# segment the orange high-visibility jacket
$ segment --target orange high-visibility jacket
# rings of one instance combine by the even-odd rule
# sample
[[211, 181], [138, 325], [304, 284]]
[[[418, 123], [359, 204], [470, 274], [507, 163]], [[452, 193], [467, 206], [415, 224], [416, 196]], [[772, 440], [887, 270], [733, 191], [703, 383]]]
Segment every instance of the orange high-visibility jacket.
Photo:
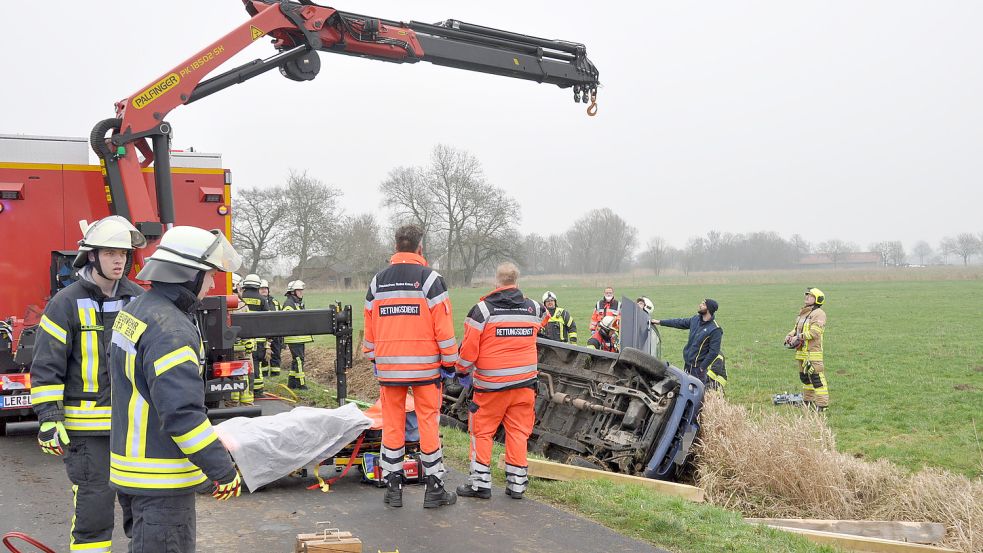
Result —
[[439, 366], [453, 366], [458, 359], [458, 349], [453, 327], [451, 303], [445, 281], [441, 275], [427, 266], [424, 258], [414, 253], [398, 252], [392, 256], [389, 267], [375, 275], [370, 284], [366, 298], [364, 314], [365, 320], [363, 351], [369, 359], [374, 360], [378, 381], [383, 385], [419, 385], [440, 381]]
[[468, 373], [474, 368], [474, 389], [482, 391], [495, 391], [528, 386], [535, 381], [538, 373], [536, 340], [539, 330], [549, 322], [550, 314], [539, 302], [524, 297], [521, 291], [515, 286], [506, 286], [495, 290], [483, 298], [470, 311], [465, 321], [465, 333], [456, 370], [460, 373]]
[[614, 297], [609, 303], [603, 298], [596, 303], [589, 328], [591, 332], [595, 331], [599, 323], [605, 316], [610, 315], [615, 317], [616, 321], [615, 328], [620, 327], [620, 307], [618, 299]]

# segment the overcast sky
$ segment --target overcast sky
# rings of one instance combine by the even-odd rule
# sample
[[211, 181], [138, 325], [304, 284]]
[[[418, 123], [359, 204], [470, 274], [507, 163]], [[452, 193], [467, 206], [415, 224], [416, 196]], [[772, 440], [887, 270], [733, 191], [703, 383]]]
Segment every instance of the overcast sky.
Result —
[[[342, 189], [347, 213], [379, 211], [378, 185], [393, 166], [426, 164], [431, 147], [440, 142], [470, 151], [482, 161], [489, 180], [512, 194], [523, 206], [522, 230], [546, 234], [562, 230], [591, 207], [612, 207], [638, 228], [641, 243], [658, 234], [677, 246], [712, 229], [728, 232], [774, 230], [786, 237], [797, 231], [814, 243], [836, 237], [865, 245], [875, 240], [936, 241], [944, 235], [983, 231], [980, 213], [983, 159], [983, 1], [755, 1], [607, 3], [593, 2], [483, 2], [351, 0], [333, 7], [388, 19], [434, 22], [450, 18], [538, 36], [582, 42], [602, 75], [598, 117], [588, 118], [567, 89], [426, 64], [398, 65], [322, 53], [322, 73], [310, 83], [294, 83], [272, 72], [170, 113], [175, 147], [222, 153], [237, 187], [281, 185], [290, 169], [304, 170]], [[238, 0], [99, 1], [50, 1], [0, 3], [0, 69], [0, 134], [86, 136], [95, 122], [114, 115], [113, 106], [244, 21], [247, 15]], [[270, 56], [273, 47], [260, 39], [237, 60]]]

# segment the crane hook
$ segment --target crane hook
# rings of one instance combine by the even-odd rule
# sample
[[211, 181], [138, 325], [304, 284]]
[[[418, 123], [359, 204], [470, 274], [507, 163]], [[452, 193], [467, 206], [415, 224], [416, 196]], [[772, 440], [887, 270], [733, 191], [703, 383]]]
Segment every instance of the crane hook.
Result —
[[596, 88], [591, 90], [590, 97], [590, 104], [587, 109], [587, 114], [592, 117], [597, 115], [598, 108], [596, 100], [597, 94]]

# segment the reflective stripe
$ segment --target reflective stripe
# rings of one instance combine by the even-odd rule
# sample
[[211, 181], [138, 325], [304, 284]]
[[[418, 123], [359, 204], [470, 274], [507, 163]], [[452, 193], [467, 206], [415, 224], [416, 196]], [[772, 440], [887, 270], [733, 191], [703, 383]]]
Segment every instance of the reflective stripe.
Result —
[[111, 466], [126, 472], [143, 472], [142, 469], [149, 473], [177, 473], [194, 471], [198, 468], [187, 459], [132, 458], [111, 453]]
[[363, 340], [363, 347], [368, 350], [373, 350], [375, 347], [374, 343], [370, 342], [366, 340]]
[[173, 437], [174, 441], [185, 454], [190, 455], [199, 451], [216, 440], [217, 436], [209, 420], [206, 418], [202, 423], [187, 433]]
[[391, 356], [377, 357], [376, 360], [378, 364], [416, 364], [435, 363], [440, 360], [440, 355], [432, 355], [430, 356]]
[[436, 378], [439, 374], [439, 368], [433, 368], [431, 369], [427, 369], [412, 371], [398, 371], [379, 369], [378, 378], [384, 378], [422, 379]]
[[396, 290], [394, 291], [382, 292], [376, 293], [373, 301], [391, 299], [416, 299], [425, 298], [425, 293], [420, 290]]
[[80, 407], [67, 405], [64, 407], [66, 417], [87, 418], [98, 418], [111, 416], [111, 406], [100, 407], [102, 406]]
[[132, 354], [136, 354], [135, 344], [117, 331], [114, 330], [112, 336], [111, 343], [116, 345], [126, 352]]
[[131, 394], [128, 404], [127, 431], [125, 444], [126, 450], [131, 457], [141, 457], [145, 456], [149, 412], [147, 402], [138, 391], [135, 382], [135, 355], [126, 352], [124, 363], [124, 373], [128, 380], [131, 388]]
[[421, 452], [420, 457], [422, 461], [431, 463], [443, 460], [442, 449], [439, 449], [432, 453], [428, 454]]
[[449, 347], [456, 345], [456, 338], [454, 337], [449, 338], [449, 339], [437, 342], [438, 347], [443, 349]]
[[200, 365], [198, 354], [188, 346], [183, 346], [161, 357], [154, 362], [154, 367], [156, 376], [160, 376], [165, 372], [170, 369], [185, 362], [190, 362], [198, 366]]
[[539, 324], [543, 318], [532, 315], [493, 315], [486, 318], [486, 323], [494, 323], [511, 322], [526, 323]]
[[52, 321], [47, 315], [43, 315], [40, 322], [40, 327], [53, 337], [63, 344], [67, 344], [67, 331]]
[[480, 367], [476, 367], [476, 377], [481, 376], [489, 377], [506, 376], [510, 376], [528, 373], [537, 371], [538, 365], [527, 365], [512, 368], [492, 369], [484, 369]]
[[520, 384], [528, 380], [532, 381], [534, 377], [530, 377], [529, 379], [516, 381], [494, 382], [483, 380], [477, 377], [474, 377], [474, 383], [476, 387], [492, 390], [499, 389]]
[[430, 289], [436, 281], [440, 276], [439, 272], [432, 271], [428, 276], [424, 283], [422, 287], [424, 294], [429, 294]]
[[207, 477], [200, 470], [183, 475], [155, 474], [134, 473], [122, 471], [110, 467], [110, 482], [125, 487], [148, 489], [178, 489], [192, 487], [207, 481]]
[[462, 368], [467, 368], [471, 367], [474, 363], [474, 361], [469, 361], [463, 358], [460, 358], [457, 364]]
[[449, 292], [444, 292], [432, 298], [428, 299], [428, 307], [432, 308], [437, 305], [438, 305], [449, 298]]
[[490, 312], [485, 302], [480, 300], [476, 305], [486, 321], [490, 315]]
[[36, 386], [31, 389], [31, 396], [32, 404], [57, 401], [64, 401], [64, 384], [53, 384], [55, 385]]
[[366, 300], [364, 304], [364, 309], [367, 311], [372, 311], [373, 307], [373, 301], [367, 300]]
[[106, 541], [87, 543], [74, 543], [74, 535], [72, 538], [73, 543], [70, 544], [70, 552], [77, 551], [84, 551], [88, 553], [111, 553], [111, 541]]
[[465, 319], [465, 324], [479, 331], [483, 331], [485, 326], [485, 322], [479, 322], [469, 317]]
[[366, 353], [368, 359], [373, 360], [375, 359], [375, 351], [373, 350], [371, 350]]
[[457, 362], [459, 358], [459, 353], [455, 353], [450, 355], [441, 355], [441, 362], [444, 364], [451, 364]]
[[[98, 392], [98, 370], [99, 366], [98, 331], [92, 330], [83, 330], [81, 334], [81, 376], [83, 384], [83, 392]], [[78, 311], [81, 328], [91, 328], [97, 326], [96, 305], [92, 300], [81, 299], [77, 300], [78, 306]]]

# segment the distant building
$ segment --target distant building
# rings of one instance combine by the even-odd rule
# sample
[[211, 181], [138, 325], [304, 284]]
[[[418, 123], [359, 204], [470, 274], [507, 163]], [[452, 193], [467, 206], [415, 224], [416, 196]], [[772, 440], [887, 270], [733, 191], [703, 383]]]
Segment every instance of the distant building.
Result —
[[841, 254], [837, 259], [835, 265], [832, 257], [828, 254], [811, 254], [801, 257], [799, 263], [799, 268], [810, 269], [865, 269], [880, 268], [884, 266], [884, 261], [880, 253], [876, 252], [854, 252]]
[[351, 288], [355, 284], [352, 266], [339, 262], [328, 256], [314, 256], [297, 266], [292, 273], [291, 278], [303, 280], [307, 288]]

